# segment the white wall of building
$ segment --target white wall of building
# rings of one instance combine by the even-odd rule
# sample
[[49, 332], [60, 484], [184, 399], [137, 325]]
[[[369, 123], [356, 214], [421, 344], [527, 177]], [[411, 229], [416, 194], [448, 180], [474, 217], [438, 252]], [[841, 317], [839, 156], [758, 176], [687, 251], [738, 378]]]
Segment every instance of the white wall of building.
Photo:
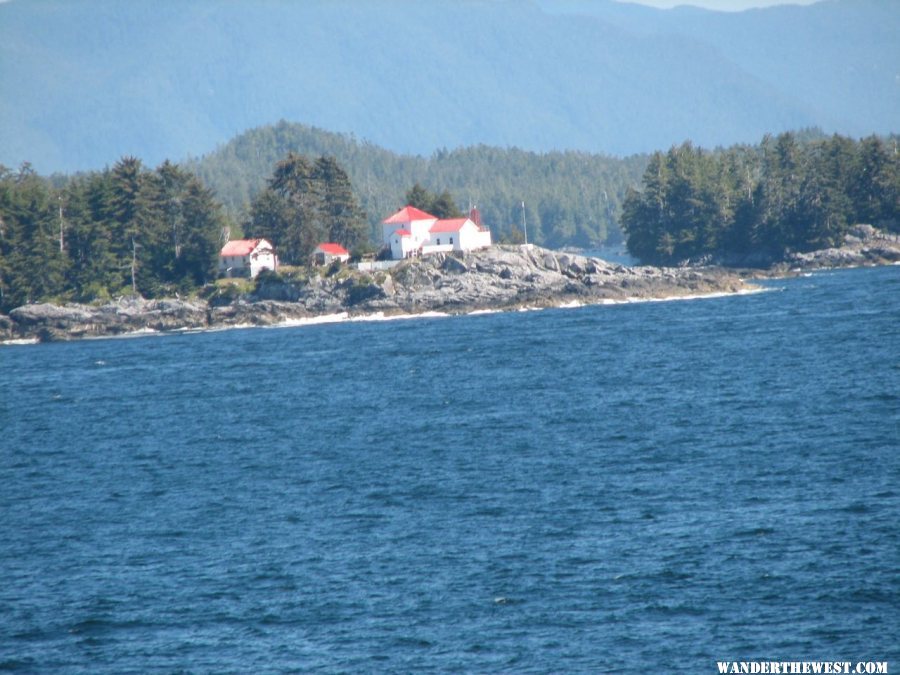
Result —
[[417, 250], [419, 247], [415, 242], [413, 236], [402, 236], [395, 233], [391, 235], [389, 242], [393, 259], [400, 259], [409, 257], [412, 252]]
[[426, 219], [424, 220], [417, 220], [410, 223], [409, 229], [412, 235], [413, 242], [417, 247], [429, 242], [429, 231], [431, 227], [436, 221], [438, 219]]
[[393, 248], [393, 233], [399, 230], [408, 230], [411, 234], [411, 240], [413, 244], [413, 248], [417, 248], [428, 241], [430, 227], [436, 222], [436, 219], [423, 219], [421, 220], [413, 220], [408, 222], [392, 223], [382, 223], [383, 243]]
[[[427, 244], [422, 247], [423, 255], [436, 253], [443, 252], [450, 252], [454, 250], [454, 245], [450, 244]], [[446, 241], [446, 238], [442, 238], [441, 241]]]
[[488, 247], [492, 245], [490, 230], [480, 230], [473, 222], [469, 221], [459, 230], [459, 248], [456, 250], [470, 250]]
[[457, 231], [431, 232], [429, 246], [439, 246], [441, 251], [449, 244], [451, 250], [464, 251], [487, 247], [491, 246], [491, 236], [488, 230], [481, 231], [471, 220], [467, 220]]
[[276, 266], [276, 260], [274, 252], [271, 248], [267, 248], [262, 243], [249, 255], [249, 260], [250, 274], [251, 278], [256, 277], [259, 273], [265, 269], [275, 272]]

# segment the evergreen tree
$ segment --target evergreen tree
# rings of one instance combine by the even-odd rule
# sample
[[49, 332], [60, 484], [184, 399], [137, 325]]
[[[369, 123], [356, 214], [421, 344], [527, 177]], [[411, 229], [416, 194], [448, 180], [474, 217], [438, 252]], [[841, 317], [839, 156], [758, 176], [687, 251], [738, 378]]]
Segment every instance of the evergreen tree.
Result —
[[273, 243], [283, 261], [292, 264], [300, 264], [304, 262], [318, 243], [324, 240], [326, 232], [322, 219], [322, 202], [321, 187], [318, 181], [314, 180], [312, 167], [306, 157], [290, 152], [287, 157], [277, 163], [267, 189], [255, 200], [251, 208], [251, 222], [248, 228], [254, 237], [266, 237]]
[[435, 194], [423, 187], [420, 183], [416, 182], [412, 188], [406, 193], [405, 198], [406, 203], [442, 219], [456, 218], [463, 217], [464, 214], [460, 211], [448, 190], [444, 190], [441, 194]]
[[368, 228], [365, 217], [356, 200], [348, 175], [334, 158], [324, 156], [315, 161], [312, 173], [313, 180], [319, 182], [322, 201], [322, 217], [326, 225], [328, 240], [339, 243], [349, 250], [359, 247], [368, 240]]
[[434, 197], [431, 203], [431, 208], [426, 210], [438, 218], [446, 219], [463, 217], [464, 214], [459, 210], [449, 191], [445, 190], [441, 194]]
[[88, 301], [99, 298], [106, 299], [121, 291], [122, 281], [117, 259], [111, 252], [110, 224], [106, 217], [105, 207], [108, 202], [109, 172], [105, 172], [77, 178], [64, 189], [65, 214], [68, 227], [66, 233], [66, 247], [70, 262], [68, 284], [73, 290], [77, 300]]
[[8, 308], [60, 295], [65, 289], [65, 277], [68, 261], [60, 247], [59, 230], [59, 202], [47, 183], [26, 164], [14, 176], [7, 173], [4, 178], [0, 216], [4, 238], [2, 272], [4, 277], [1, 283], [4, 307]]
[[206, 283], [215, 277], [219, 251], [224, 241], [225, 221], [221, 205], [216, 202], [211, 191], [200, 183], [196, 177], [191, 176], [186, 182], [181, 197], [182, 212], [185, 228], [181, 243], [181, 248], [175, 264], [175, 279], [183, 288]]
[[424, 188], [420, 183], [416, 182], [405, 195], [405, 203], [419, 209], [429, 213], [432, 206], [434, 195]]
[[794, 244], [800, 250], [812, 250], [840, 244], [847, 230], [848, 218], [852, 215], [851, 202], [846, 192], [855, 153], [852, 140], [837, 136], [826, 141], [813, 143], [806, 151], [806, 165], [801, 184], [797, 218], [800, 228], [794, 238]]
[[276, 247], [282, 261], [293, 264], [304, 264], [317, 244], [332, 239], [349, 247], [357, 247], [367, 239], [365, 217], [355, 199], [347, 174], [333, 158], [321, 157], [312, 164], [303, 156], [290, 152], [286, 158], [277, 163], [267, 188], [255, 198], [251, 207], [251, 219], [247, 229], [252, 235], [269, 239]]
[[895, 150], [892, 156], [882, 140], [874, 135], [862, 140], [857, 147], [848, 193], [859, 221], [895, 231], [900, 231], [900, 156]]
[[159, 247], [169, 250], [168, 262], [167, 266], [173, 275], [179, 259], [183, 253], [187, 222], [185, 217], [184, 200], [188, 184], [192, 176], [175, 165], [166, 160], [155, 172], [159, 185], [159, 195], [162, 220]]
[[112, 169], [109, 210], [112, 230], [112, 250], [118, 260], [118, 267], [123, 271], [123, 286], [131, 286], [133, 293], [138, 293], [137, 278], [141, 265], [136, 252], [147, 243], [142, 240], [138, 215], [141, 209], [140, 196], [143, 179], [143, 168], [139, 159], [130, 156], [122, 158]]
[[668, 216], [669, 172], [668, 166], [662, 153], [656, 152], [651, 157], [643, 176], [644, 190], [640, 192], [633, 190], [629, 191], [624, 202], [621, 223], [627, 235], [627, 247], [631, 255], [645, 262], [652, 263], [668, 260], [674, 251], [674, 244], [668, 230], [670, 220]]
[[13, 306], [10, 294], [13, 275], [10, 257], [16, 249], [16, 243], [13, 239], [14, 231], [12, 220], [12, 213], [13, 203], [16, 198], [14, 186], [14, 173], [6, 166], [0, 164], [0, 311]]
[[803, 227], [800, 212], [800, 189], [803, 177], [799, 149], [793, 134], [787, 132], [780, 134], [773, 142], [769, 137], [763, 141], [763, 167], [762, 218], [756, 230], [754, 243], [758, 247], [775, 253], [780, 249], [797, 250]]

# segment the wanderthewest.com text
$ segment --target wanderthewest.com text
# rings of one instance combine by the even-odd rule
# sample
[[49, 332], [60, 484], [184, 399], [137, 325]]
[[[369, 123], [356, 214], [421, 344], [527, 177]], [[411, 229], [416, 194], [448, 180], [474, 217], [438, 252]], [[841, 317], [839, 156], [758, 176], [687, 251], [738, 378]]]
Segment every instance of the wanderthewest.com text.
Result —
[[718, 674], [767, 675], [798, 675], [821, 674], [826, 675], [835, 674], [888, 674], [888, 663], [871, 661], [867, 662], [829, 661], [717, 661]]

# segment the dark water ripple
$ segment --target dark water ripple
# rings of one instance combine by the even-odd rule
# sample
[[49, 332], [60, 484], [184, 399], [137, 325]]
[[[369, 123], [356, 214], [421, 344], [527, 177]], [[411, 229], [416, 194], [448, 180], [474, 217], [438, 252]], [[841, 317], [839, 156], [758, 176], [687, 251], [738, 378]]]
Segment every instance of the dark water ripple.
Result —
[[715, 672], [715, 659], [900, 660], [900, 267], [827, 273], [772, 284], [773, 292], [741, 297], [383, 323], [359, 323], [4, 348], [0, 350], [0, 670], [31, 672], [307, 672], [312, 671]]

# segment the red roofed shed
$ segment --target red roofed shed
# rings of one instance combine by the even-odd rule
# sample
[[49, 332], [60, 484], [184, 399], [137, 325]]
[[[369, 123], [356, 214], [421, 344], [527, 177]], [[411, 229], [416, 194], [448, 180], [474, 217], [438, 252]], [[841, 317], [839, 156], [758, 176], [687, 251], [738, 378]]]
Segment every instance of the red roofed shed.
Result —
[[339, 244], [331, 242], [325, 242], [319, 244], [313, 252], [313, 257], [318, 264], [329, 264], [334, 261], [346, 262], [350, 258], [350, 254], [344, 247]]

